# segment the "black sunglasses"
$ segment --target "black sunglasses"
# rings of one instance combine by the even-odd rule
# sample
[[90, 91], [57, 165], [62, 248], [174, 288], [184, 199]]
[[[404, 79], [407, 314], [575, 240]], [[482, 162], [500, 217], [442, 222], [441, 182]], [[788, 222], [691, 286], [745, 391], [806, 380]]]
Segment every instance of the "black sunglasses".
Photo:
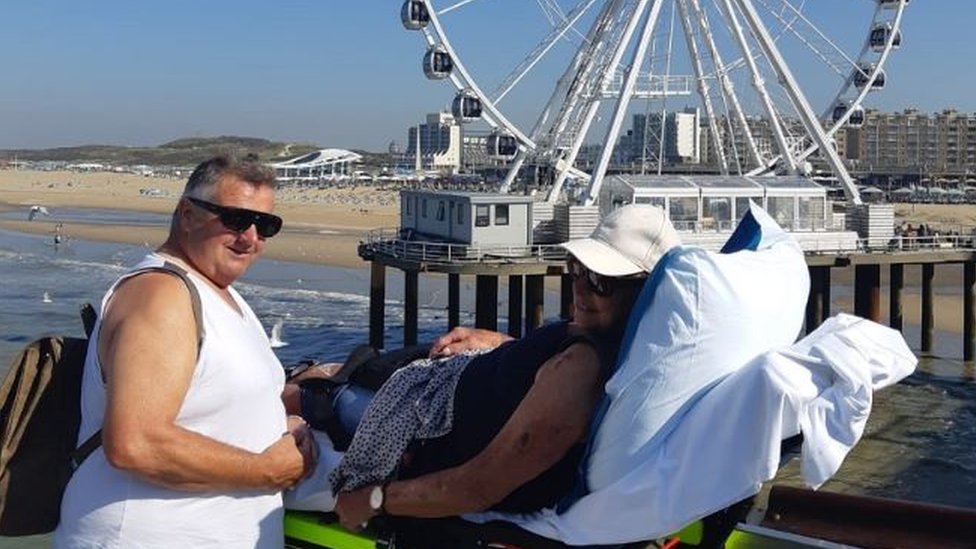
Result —
[[244, 232], [253, 224], [256, 228], [258, 235], [263, 238], [270, 238], [276, 235], [282, 227], [283, 221], [281, 217], [273, 214], [246, 209], [223, 206], [192, 197], [186, 197], [191, 203], [217, 215], [222, 225], [229, 230], [238, 233]]
[[646, 279], [646, 275], [641, 274], [625, 277], [612, 277], [599, 274], [589, 269], [573, 256], [569, 256], [567, 260], [567, 269], [570, 275], [575, 279], [584, 278], [592, 292], [600, 296], [607, 297], [612, 295], [618, 286], [638, 284], [643, 283]]

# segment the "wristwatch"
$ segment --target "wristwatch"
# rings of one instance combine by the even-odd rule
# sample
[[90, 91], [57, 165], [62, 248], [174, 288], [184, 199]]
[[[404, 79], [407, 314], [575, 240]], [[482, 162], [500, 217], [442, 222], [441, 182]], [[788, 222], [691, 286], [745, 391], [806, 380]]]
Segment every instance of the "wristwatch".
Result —
[[385, 496], [385, 484], [381, 485], [377, 485], [373, 487], [369, 495], [369, 504], [372, 511], [375, 515], [381, 515], [385, 514], [384, 504]]

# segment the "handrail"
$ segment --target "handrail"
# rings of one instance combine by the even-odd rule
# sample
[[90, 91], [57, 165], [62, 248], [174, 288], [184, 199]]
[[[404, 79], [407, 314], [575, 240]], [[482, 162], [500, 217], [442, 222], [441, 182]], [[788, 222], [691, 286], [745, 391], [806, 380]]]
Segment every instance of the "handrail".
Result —
[[[565, 250], [557, 244], [484, 246], [428, 240], [404, 239], [399, 229], [386, 228], [369, 231], [361, 245], [372, 253], [403, 261], [421, 262], [433, 265], [538, 263], [545, 262], [563, 262], [566, 256]], [[841, 242], [834, 238], [815, 239], [805, 238], [801, 242], [806, 255], [894, 253], [912, 253], [955, 250], [959, 251], [976, 250], [976, 236], [969, 234], [954, 234], [948, 235], [879, 237], [850, 239]]]

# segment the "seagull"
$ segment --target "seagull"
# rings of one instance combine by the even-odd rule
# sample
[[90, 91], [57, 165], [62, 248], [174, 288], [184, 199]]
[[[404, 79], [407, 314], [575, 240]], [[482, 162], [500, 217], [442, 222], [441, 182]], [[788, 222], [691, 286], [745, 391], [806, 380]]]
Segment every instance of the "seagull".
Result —
[[278, 348], [283, 347], [289, 345], [289, 343], [282, 340], [281, 337], [283, 325], [283, 319], [279, 318], [276, 322], [272, 329], [270, 340], [270, 346], [273, 348]]
[[28, 220], [31, 221], [38, 215], [44, 215], [49, 217], [50, 213], [46, 207], [38, 205], [34, 205], [30, 208], [28, 216]]
[[50, 297], [49, 292], [45, 291], [44, 293], [43, 291], [42, 302], [45, 303], [52, 303], [52, 299]]

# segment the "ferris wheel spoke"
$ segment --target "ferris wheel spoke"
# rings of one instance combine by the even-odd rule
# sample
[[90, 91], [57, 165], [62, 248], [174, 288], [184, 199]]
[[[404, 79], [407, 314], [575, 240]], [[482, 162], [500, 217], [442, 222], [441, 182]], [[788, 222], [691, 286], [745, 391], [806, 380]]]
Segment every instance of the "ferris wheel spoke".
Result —
[[721, 144], [716, 115], [711, 99], [708, 83], [704, 75], [701, 56], [690, 17], [686, 0], [676, 0], [688, 50], [692, 63], [698, 88], [705, 110], [712, 142], [716, 144], [715, 150], [719, 157], [719, 164], [720, 172], [724, 175], [728, 174], [728, 163]]
[[[856, 205], [861, 203], [858, 190], [839, 157], [836, 150], [827, 142], [827, 137], [808, 102], [799, 87], [788, 66], [760, 20], [755, 8], [751, 0], [735, 0], [742, 12], [753, 33], [787, 92], [808, 134], [818, 146], [838, 178], [845, 187], [848, 196]], [[790, 166], [791, 172], [795, 171], [795, 160], [787, 147], [781, 147], [784, 161]]]
[[[841, 76], [845, 77], [850, 74], [851, 70], [858, 68], [858, 62], [851, 58], [833, 41], [802, 13], [788, 1], [783, 2], [805, 26], [812, 30], [815, 37], [811, 38], [802, 34], [795, 24], [788, 23], [784, 17], [774, 10], [766, 0], [756, 0], [776, 19], [781, 23], [781, 28], [788, 29], [795, 38], [808, 48], [817, 57]], [[837, 56], [832, 58], [822, 50], [828, 49]], [[827, 48], [819, 47], [813, 41], [818, 40]]]
[[[720, 83], [719, 89], [725, 108], [727, 125], [729, 129], [729, 141], [736, 146], [733, 118], [738, 123], [748, 153], [751, 160], [750, 164], [760, 165], [764, 163], [754, 137], [749, 129], [747, 118], [736, 93], [734, 84], [730, 76], [730, 71], [725, 65], [710, 24], [707, 13], [703, 9], [699, 0], [688, 0], [696, 18], [700, 34], [706, 42], [715, 72]], [[742, 168], [742, 161], [738, 154], [738, 147], [734, 147], [734, 152], [738, 169], [741, 174]], [[723, 142], [717, 142], [715, 147], [723, 147]]]
[[570, 29], [575, 30], [575, 26], [580, 19], [597, 0], [587, 0], [577, 5], [563, 21], [550, 32], [543, 40], [506, 78], [492, 95], [493, 101], [496, 105], [537, 65], [566, 34]]
[[448, 13], [473, 2], [477, 0], [460, 0], [460, 1], [452, 5], [446, 7], [436, 12], [438, 17], [442, 16]]
[[737, 15], [731, 0], [719, 0], [720, 4], [728, 26], [748, 67], [752, 80], [752, 86], [759, 98], [766, 113], [769, 118], [769, 122], [777, 148], [783, 157], [787, 173], [796, 173], [797, 169], [795, 161], [789, 154], [789, 147], [782, 129], [782, 125], [769, 93], [765, 85], [765, 81], [758, 65], [752, 53], [748, 40]]

